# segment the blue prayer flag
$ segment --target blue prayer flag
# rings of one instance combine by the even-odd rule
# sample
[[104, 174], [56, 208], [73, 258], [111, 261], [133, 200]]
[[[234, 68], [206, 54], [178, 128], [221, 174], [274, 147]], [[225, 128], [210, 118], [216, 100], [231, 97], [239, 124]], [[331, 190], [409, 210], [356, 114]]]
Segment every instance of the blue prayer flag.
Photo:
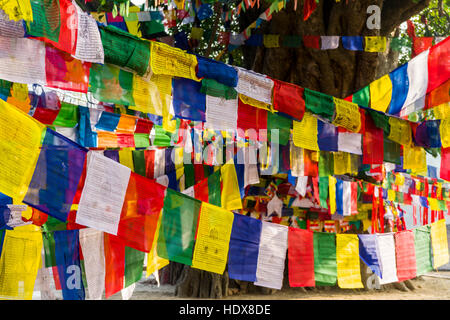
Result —
[[119, 122], [121, 115], [119, 114], [103, 111], [96, 125], [95, 124], [96, 129], [114, 132]]
[[359, 240], [359, 256], [368, 267], [377, 275], [382, 279], [382, 274], [381, 269], [378, 252], [377, 239], [375, 234], [358, 234]]
[[173, 78], [172, 83], [173, 91], [173, 106], [176, 117], [183, 119], [206, 122], [205, 112], [206, 114], [206, 95], [200, 92], [201, 86], [201, 82], [183, 78]]
[[329, 151], [338, 152], [338, 131], [337, 127], [329, 123], [318, 121], [318, 132], [317, 137], [319, 149], [323, 151]]
[[342, 36], [342, 43], [344, 48], [348, 50], [357, 51], [364, 51], [363, 46], [363, 37], [361, 36]]
[[390, 73], [389, 72], [389, 76], [391, 80], [392, 86], [392, 93], [390, 105], [387, 113], [394, 115], [398, 114], [401, 110], [406, 99], [408, 93], [409, 87], [409, 80], [407, 72], [408, 63], [399, 67]]

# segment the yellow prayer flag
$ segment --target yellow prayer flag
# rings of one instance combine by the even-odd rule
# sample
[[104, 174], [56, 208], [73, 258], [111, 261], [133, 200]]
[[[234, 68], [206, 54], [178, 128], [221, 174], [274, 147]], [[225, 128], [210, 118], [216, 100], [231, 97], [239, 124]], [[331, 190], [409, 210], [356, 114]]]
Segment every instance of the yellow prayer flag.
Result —
[[431, 239], [433, 254], [433, 268], [437, 269], [439, 267], [449, 262], [449, 251], [447, 239], [447, 233], [446, 229], [445, 218], [431, 224]]
[[404, 120], [392, 117], [389, 117], [390, 131], [388, 138], [393, 141], [403, 145], [410, 145], [412, 141], [412, 137], [411, 128], [408, 122]]
[[369, 87], [370, 93], [370, 107], [375, 110], [382, 112], [386, 112], [390, 104], [392, 95], [392, 83], [388, 74], [382, 77], [370, 83]]
[[357, 234], [336, 234], [336, 250], [337, 270], [338, 286], [341, 288], [363, 288], [363, 285], [361, 281], [359, 254], [359, 240]]
[[270, 112], [274, 112], [273, 107], [273, 106], [257, 100], [246, 96], [242, 94], [239, 94], [239, 99], [244, 103], [255, 107], [258, 108], [270, 111]]
[[41, 139], [45, 126], [15, 107], [7, 103], [0, 99], [0, 192], [5, 194], [15, 199], [20, 203], [23, 199], [28, 189], [40, 152]]
[[13, 83], [11, 90], [11, 96], [7, 98], [7, 103], [9, 103], [13, 105], [24, 112], [24, 113], [28, 113], [30, 111], [31, 105], [31, 101], [29, 95], [28, 89], [28, 85], [26, 84]]
[[412, 171], [420, 173], [427, 172], [426, 158], [426, 154], [424, 148], [414, 146], [410, 144], [411, 145], [403, 145], [403, 169], [411, 169]]
[[201, 81], [196, 75], [197, 59], [195, 55], [187, 53], [177, 48], [174, 48], [161, 42], [151, 41], [151, 59], [150, 59], [152, 71], [156, 74], [162, 74], [192, 79], [196, 81]]
[[0, 262], [0, 299], [32, 300], [33, 290], [38, 270], [41, 261], [42, 239], [42, 234], [39, 228], [33, 225], [26, 225], [28, 226], [18, 227], [13, 230], [6, 230]]
[[234, 218], [234, 214], [231, 212], [216, 206], [203, 202], [202, 203], [201, 210], [199, 219], [197, 236], [195, 244], [192, 262], [192, 267], [220, 274], [222, 274], [225, 270], [228, 254], [230, 236]]
[[33, 22], [33, 15], [30, 0], [0, 0], [0, 7], [8, 16], [10, 20], [18, 21], [22, 19], [28, 22]]
[[[130, 109], [136, 110], [140, 111], [144, 113], [150, 113], [156, 115], [162, 116], [163, 114], [162, 96], [158, 88], [158, 84], [152, 79], [157, 78], [159, 79], [163, 77], [158, 77], [154, 75], [149, 79], [148, 77], [141, 77], [134, 73], [133, 78], [133, 98], [135, 102], [135, 106], [130, 106]], [[171, 77], [166, 77], [165, 80], [171, 79]], [[161, 85], [167, 85], [165, 82]]]
[[345, 152], [333, 152], [334, 174], [336, 175], [353, 174], [357, 174], [358, 172], [358, 168], [357, 155], [355, 155]]
[[310, 112], [305, 112], [304, 116], [301, 122], [293, 120], [293, 141], [295, 146], [310, 150], [316, 151], [320, 151], [317, 140], [318, 129], [317, 124], [317, 120]]
[[440, 210], [438, 202], [439, 201], [435, 198], [428, 198], [428, 199], [430, 210], [437, 211], [439, 211]]
[[191, 38], [194, 39], [201, 40], [203, 36], [204, 30], [204, 29], [197, 27], [192, 27], [190, 35]]
[[335, 104], [336, 115], [333, 121], [333, 124], [347, 129], [352, 132], [359, 132], [361, 128], [361, 116], [359, 111], [359, 107], [357, 104], [341, 99], [336, 98], [332, 97]]
[[132, 153], [133, 148], [124, 148], [120, 150], [119, 151], [119, 163], [131, 169], [132, 172], [134, 172], [134, 164], [133, 160]]
[[169, 260], [162, 258], [157, 255], [157, 249], [156, 251], [157, 244], [157, 240], [159, 236], [160, 225], [161, 221], [162, 213], [161, 213], [158, 220], [152, 245], [151, 249], [148, 254], [147, 258], [146, 277], [148, 277], [153, 273], [158, 270], [169, 264]]
[[275, 48], [280, 47], [279, 42], [279, 35], [272, 35], [268, 34], [263, 36], [263, 43], [266, 48]]
[[384, 52], [386, 49], [386, 45], [387, 41], [386, 37], [378, 36], [366, 36], [365, 39], [365, 51], [368, 52]]
[[440, 128], [440, 136], [441, 138], [442, 148], [446, 148], [450, 147], [450, 117], [442, 120], [441, 119]]
[[333, 176], [329, 176], [329, 200], [330, 210], [330, 214], [334, 214], [336, 211], [336, 186], [337, 180]]
[[221, 169], [222, 190], [221, 197], [221, 205], [224, 209], [229, 210], [233, 210], [242, 209], [242, 202], [241, 200], [237, 176], [234, 163], [230, 159], [230, 161], [222, 166]]
[[396, 192], [394, 190], [388, 189], [387, 194], [388, 192], [388, 200], [391, 201], [395, 201], [396, 197]]
[[[132, 19], [134, 20], [126, 19], [125, 18], [125, 22], [127, 26], [127, 28], [129, 33], [136, 36], [140, 38], [142, 37], [142, 34], [140, 30], [139, 31], [138, 23], [139, 23], [138, 19]], [[129, 12], [131, 13], [135, 13], [140, 12], [140, 8], [136, 6], [133, 6], [129, 7]]]

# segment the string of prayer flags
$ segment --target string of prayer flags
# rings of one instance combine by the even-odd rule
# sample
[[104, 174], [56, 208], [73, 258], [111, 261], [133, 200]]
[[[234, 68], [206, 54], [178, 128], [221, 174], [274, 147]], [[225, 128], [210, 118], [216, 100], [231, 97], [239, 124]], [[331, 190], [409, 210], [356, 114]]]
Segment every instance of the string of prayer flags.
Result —
[[186, 53], [179, 49], [170, 46], [166, 44], [154, 41], [151, 41], [151, 58], [150, 56], [151, 70], [156, 74], [160, 74], [188, 78], [196, 81], [200, 81], [196, 75], [197, 59], [195, 55]]
[[295, 146], [315, 151], [319, 151], [319, 148], [317, 140], [318, 129], [317, 118], [310, 113], [306, 112], [303, 118], [300, 122], [293, 120], [293, 141]]
[[201, 82], [194, 81], [189, 79], [181, 78], [173, 78], [172, 82], [173, 100], [173, 107], [176, 117], [189, 120], [198, 121], [206, 121], [206, 95], [200, 92], [201, 86]]
[[436, 269], [445, 264], [449, 262], [449, 251], [447, 239], [447, 233], [446, 228], [445, 219], [441, 219], [431, 224], [430, 230], [431, 238], [431, 243], [433, 251], [433, 268]]
[[285, 264], [286, 252], [288, 245], [288, 227], [283, 225], [275, 224], [263, 221], [262, 226], [260, 242], [256, 275], [257, 281], [253, 283], [258, 286], [262, 286], [280, 290], [282, 287]]
[[430, 225], [426, 225], [419, 227], [413, 229], [414, 235], [414, 244], [416, 263], [416, 275], [418, 276], [423, 275], [429, 272], [433, 269], [432, 261], [431, 244]]
[[0, 132], [0, 138], [2, 151], [0, 157], [0, 161], [2, 164], [0, 168], [0, 192], [10, 196], [20, 203], [24, 197], [26, 193], [34, 171], [39, 155], [39, 149], [41, 145], [41, 138], [44, 126], [18, 109], [2, 100], [0, 100]]
[[395, 233], [394, 237], [395, 241], [396, 265], [398, 281], [402, 281], [410, 279], [416, 277], [417, 270], [416, 263], [416, 254], [414, 244], [414, 234], [412, 230], [403, 230]]
[[211, 96], [218, 97], [222, 97], [228, 100], [230, 99], [234, 99], [237, 97], [237, 93], [235, 89], [232, 87], [230, 87], [220, 83], [213, 79], [202, 79], [202, 86], [200, 90], [201, 93]]
[[230, 237], [234, 217], [233, 213], [219, 207], [203, 202], [202, 202], [200, 215], [199, 219], [197, 236], [195, 244], [192, 262], [192, 267], [220, 274], [222, 274], [225, 270], [228, 254]]
[[358, 234], [359, 240], [359, 255], [361, 259], [378, 277], [382, 277], [378, 246], [377, 237], [375, 234]]
[[311, 287], [315, 286], [314, 269], [314, 256], [313, 233], [312, 231], [289, 227], [288, 236], [288, 261], [289, 281], [290, 287]]
[[382, 277], [379, 284], [385, 284], [398, 281], [397, 275], [396, 264], [395, 242], [393, 233], [388, 233], [386, 234], [377, 234], [377, 243], [379, 252], [379, 256], [382, 269], [381, 273]]
[[116, 235], [119, 227], [119, 222], [129, 180], [130, 180], [131, 170], [115, 161], [91, 151], [87, 155], [87, 173], [85, 182], [81, 196], [75, 222], [78, 224], [97, 229], [111, 234]]
[[256, 219], [239, 214], [234, 214], [233, 226], [230, 237], [228, 260], [228, 268], [229, 278], [244, 281], [257, 282], [256, 275], [258, 260], [258, 254], [259, 250], [262, 225], [261, 221]]
[[335, 106], [334, 102], [333, 97], [330, 96], [317, 91], [315, 91], [305, 88], [304, 93], [306, 109], [314, 114], [319, 115], [331, 121], [335, 111]]
[[55, 247], [55, 257], [64, 300], [85, 300], [85, 292], [82, 277], [79, 249], [79, 230], [66, 230], [62, 231], [54, 231]]
[[238, 82], [235, 88], [237, 92], [264, 103], [271, 105], [272, 103], [272, 91], [274, 84], [273, 80], [264, 75], [257, 73], [253, 71], [244, 69], [239, 67], [235, 67], [238, 73]]
[[163, 208], [158, 240], [157, 241], [157, 255], [162, 258], [191, 266], [194, 246], [194, 238], [196, 233], [198, 217], [201, 205], [201, 201], [189, 197], [185, 195], [172, 190], [173, 189], [167, 189]]
[[101, 231], [91, 228], [79, 229], [79, 243], [83, 260], [87, 286], [88, 300], [101, 300], [105, 286], [105, 262], [104, 239], [104, 235]]
[[87, 150], [70, 140], [54, 131], [47, 129], [41, 145], [41, 150], [26, 194], [24, 198], [23, 202], [62, 221], [66, 221], [82, 174], [87, 152]]
[[361, 281], [359, 254], [359, 244], [358, 235], [354, 234], [336, 234], [336, 249], [337, 271], [337, 280], [339, 288], [363, 288], [363, 285]]
[[274, 83], [273, 92], [273, 105], [275, 110], [291, 117], [296, 120], [301, 121], [305, 112], [305, 102], [303, 98], [303, 88], [289, 83], [273, 79]]
[[336, 234], [330, 233], [314, 232], [313, 236], [314, 250], [314, 266], [315, 282], [316, 286], [320, 285], [327, 286], [331, 286], [336, 284], [337, 280], [337, 273], [336, 250]]

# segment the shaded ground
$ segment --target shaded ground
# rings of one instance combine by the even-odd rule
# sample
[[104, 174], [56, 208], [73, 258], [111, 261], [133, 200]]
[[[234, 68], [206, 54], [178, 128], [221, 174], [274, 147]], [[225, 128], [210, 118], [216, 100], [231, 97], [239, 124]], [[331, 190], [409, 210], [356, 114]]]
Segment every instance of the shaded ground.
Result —
[[[249, 294], [229, 296], [223, 299], [233, 300], [236, 299], [245, 300], [249, 299], [256, 300], [335, 300], [343, 299], [348, 300], [450, 300], [450, 271], [441, 271], [437, 272], [431, 272], [421, 278], [413, 280], [416, 289], [412, 291], [409, 290], [404, 292], [394, 288], [367, 291], [363, 290], [347, 290], [336, 288], [329, 288], [326, 290], [309, 290], [305, 293], [299, 288], [286, 288], [271, 295], [255, 294]], [[138, 284], [130, 300], [166, 300], [181, 299], [174, 296], [174, 291], [175, 287], [170, 285], [163, 285], [158, 288], [155, 284], [151, 284], [152, 280], [150, 278], [141, 280]], [[121, 300], [120, 293], [109, 298], [112, 300]]]

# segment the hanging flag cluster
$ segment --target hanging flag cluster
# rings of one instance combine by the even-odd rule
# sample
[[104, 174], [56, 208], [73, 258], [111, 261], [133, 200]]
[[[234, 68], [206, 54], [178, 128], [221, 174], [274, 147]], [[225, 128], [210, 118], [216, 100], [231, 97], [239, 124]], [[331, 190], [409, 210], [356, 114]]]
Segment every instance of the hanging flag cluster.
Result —
[[[128, 300], [146, 264], [147, 277], [172, 261], [219, 274], [228, 270], [230, 278], [254, 282], [258, 286], [281, 289], [287, 260], [290, 286], [337, 285], [341, 288], [361, 288], [359, 256], [378, 277], [381, 284], [410, 279], [449, 262], [445, 217], [450, 207], [450, 135], [448, 114], [450, 67], [448, 61], [449, 37], [345, 100], [189, 53], [157, 41], [148, 41], [110, 24], [104, 26], [69, 0], [61, 0], [43, 5], [30, 1], [30, 13], [19, 16], [26, 24], [18, 24], [3, 15], [0, 25], [0, 175], [1, 240], [0, 271], [0, 297], [7, 299], [31, 299], [35, 287], [45, 296], [53, 297], [50, 280], [65, 299], [100, 299], [120, 292]], [[434, 119], [416, 122], [401, 118], [410, 112], [434, 110]], [[69, 19], [73, 24], [60, 23]]]

